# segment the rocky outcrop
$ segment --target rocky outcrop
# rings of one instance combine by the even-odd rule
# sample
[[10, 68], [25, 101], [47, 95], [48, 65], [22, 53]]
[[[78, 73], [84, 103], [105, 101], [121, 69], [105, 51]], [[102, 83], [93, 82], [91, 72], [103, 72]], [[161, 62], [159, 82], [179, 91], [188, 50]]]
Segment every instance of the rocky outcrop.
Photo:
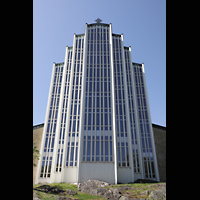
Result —
[[[88, 180], [88, 181], [81, 183], [77, 184], [77, 188], [81, 193], [85, 193], [97, 196], [101, 196], [100, 197], [99, 199], [103, 197], [104, 199], [113, 200], [137, 200], [142, 199], [151, 200], [155, 199], [164, 200], [166, 199], [166, 183], [148, 184], [147, 185], [143, 184], [142, 185], [138, 184], [134, 184], [112, 185], [108, 183], [102, 181], [96, 180]], [[47, 193], [53, 194], [55, 195], [54, 197], [58, 200], [79, 200], [75, 198], [77, 193], [76, 191], [68, 189], [62, 189], [62, 187], [54, 185], [55, 186], [47, 185], [42, 185], [33, 189], [35, 190]], [[33, 200], [40, 200], [40, 198], [34, 191], [33, 196]], [[71, 199], [68, 195], [72, 196]]]
[[[98, 195], [104, 198], [105, 199], [113, 200], [117, 200], [142, 199], [149, 199], [147, 200], [158, 199], [162, 200], [166, 199], [166, 185], [165, 183], [161, 184], [155, 184], [148, 186], [144, 188], [139, 187], [133, 187], [130, 185], [125, 185], [114, 187], [113, 188], [111, 184], [101, 181], [97, 180], [89, 180], [81, 184], [80, 182], [78, 185], [78, 190], [84, 193], [87, 193], [93, 195]], [[140, 194], [138, 194], [138, 190], [139, 191], [141, 190]], [[144, 190], [146, 191], [141, 191]]]
[[96, 180], [88, 180], [88, 181], [81, 183], [78, 184], [78, 190], [84, 193], [87, 193], [93, 195], [98, 195], [104, 197], [106, 199], [113, 200], [117, 200], [122, 196], [120, 191], [116, 188], [104, 188], [110, 186], [111, 184], [102, 181]]
[[48, 185], [42, 185], [33, 189], [35, 190], [47, 193], [56, 194], [66, 195], [75, 196], [73, 195], [77, 194], [77, 192], [73, 190], [67, 189], [65, 190], [59, 189], [56, 187]]
[[54, 196], [54, 198], [56, 198], [58, 200], [80, 200], [78, 199], [73, 199], [68, 197], [62, 196]]
[[151, 191], [148, 199], [150, 200], [157, 199], [166, 199], [166, 192], [161, 191], [163, 190], [158, 190], [156, 191]]
[[36, 192], [33, 192], [33, 200], [41, 200], [41, 199], [37, 194]]
[[78, 184], [78, 190], [80, 191], [85, 190], [89, 190], [97, 188], [107, 187], [108, 186], [112, 184], [109, 184], [109, 183], [97, 180], [88, 180], [88, 181], [81, 183]]

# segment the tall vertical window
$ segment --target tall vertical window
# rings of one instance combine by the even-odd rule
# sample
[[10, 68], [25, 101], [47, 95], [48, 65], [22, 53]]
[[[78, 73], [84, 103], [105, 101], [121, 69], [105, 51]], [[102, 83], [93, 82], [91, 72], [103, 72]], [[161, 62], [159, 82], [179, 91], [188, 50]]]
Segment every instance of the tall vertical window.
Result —
[[49, 111], [48, 121], [46, 134], [45, 139], [44, 150], [42, 156], [42, 164], [41, 168], [40, 177], [44, 177], [49, 178], [51, 174], [50, 175], [51, 170], [53, 154], [54, 146], [54, 142], [56, 131], [57, 120], [58, 114], [58, 110], [60, 97], [61, 81], [62, 83], [63, 69], [64, 63], [57, 63], [59, 64], [55, 64], [55, 68], [54, 79], [52, 87], [51, 99]]
[[126, 113], [125, 104], [124, 83], [124, 77], [123, 67], [122, 62], [123, 64], [122, 56], [121, 37], [121, 35], [113, 35], [113, 46], [114, 74], [115, 92], [116, 112], [117, 133], [117, 138], [118, 158], [118, 166], [121, 167], [129, 167], [129, 160], [128, 141], [127, 124]]
[[112, 139], [111, 116], [111, 94], [110, 65], [110, 57], [109, 34], [109, 26], [98, 25], [96, 26], [88, 27], [88, 44], [86, 74], [86, 86], [85, 113], [84, 131], [83, 160], [85, 162], [101, 161], [108, 162], [113, 161]]
[[143, 161], [144, 162], [145, 178], [155, 178], [154, 164], [153, 157], [151, 139], [150, 134], [150, 130], [149, 126], [150, 126], [147, 111], [146, 99], [144, 85], [143, 74], [142, 69], [142, 65], [140, 64], [133, 63], [135, 80], [136, 91], [137, 99], [137, 103], [139, 116], [139, 120], [141, 136]]

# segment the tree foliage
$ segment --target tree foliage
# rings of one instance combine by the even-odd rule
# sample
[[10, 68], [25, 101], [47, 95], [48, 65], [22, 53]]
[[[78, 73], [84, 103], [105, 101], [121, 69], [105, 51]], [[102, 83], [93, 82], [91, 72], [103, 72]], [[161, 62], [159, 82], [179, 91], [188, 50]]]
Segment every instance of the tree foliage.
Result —
[[[40, 156], [40, 153], [35, 144], [37, 142], [35, 141], [34, 140], [33, 149], [33, 161], [35, 159], [39, 160]], [[34, 164], [33, 162], [33, 166], [36, 166], [35, 162]]]

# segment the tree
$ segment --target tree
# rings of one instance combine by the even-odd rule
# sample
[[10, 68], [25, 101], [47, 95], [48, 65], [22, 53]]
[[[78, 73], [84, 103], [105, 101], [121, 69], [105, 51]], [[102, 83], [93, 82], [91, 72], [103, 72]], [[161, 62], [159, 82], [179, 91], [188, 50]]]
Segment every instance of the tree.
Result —
[[[40, 156], [39, 150], [37, 148], [35, 144], [36, 142], [36, 141], [35, 139], [33, 146], [33, 161], [35, 159], [39, 160]], [[33, 162], [33, 166], [36, 166], [35, 162], [34, 164]]]

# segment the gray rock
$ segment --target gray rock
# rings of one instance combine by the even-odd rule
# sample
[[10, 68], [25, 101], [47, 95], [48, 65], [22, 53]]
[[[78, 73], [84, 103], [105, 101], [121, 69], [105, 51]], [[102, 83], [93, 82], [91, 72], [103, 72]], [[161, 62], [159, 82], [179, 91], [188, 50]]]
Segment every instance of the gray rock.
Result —
[[165, 192], [162, 190], [154, 190], [156, 191], [151, 191], [149, 196], [148, 199], [151, 200], [153, 199], [164, 200], [166, 199], [166, 192]]
[[[103, 191], [104, 187], [105, 187], [111, 184], [102, 181], [96, 180], [88, 180], [88, 181], [81, 183], [78, 184], [78, 190], [84, 193], [87, 193], [95, 195], [99, 195], [106, 192], [106, 189], [104, 190]], [[95, 190], [96, 189], [98, 190]]]
[[53, 196], [58, 200], [73, 200], [71, 198], [62, 196]]
[[111, 189], [113, 193], [113, 197], [114, 199], [118, 199], [122, 196], [120, 190], [117, 188], [110, 188], [110, 191]]
[[57, 194], [61, 192], [63, 191], [61, 190], [60, 190], [57, 188], [49, 188], [48, 192]]
[[109, 189], [104, 193], [103, 197], [106, 199], [110, 199], [113, 198], [113, 192]]
[[33, 200], [41, 200], [41, 199], [37, 194], [36, 192], [33, 192]]
[[77, 186], [78, 191], [81, 191], [81, 183], [78, 183]]
[[121, 200], [129, 200], [129, 198], [124, 196], [122, 196], [118, 199]]
[[98, 195], [104, 197], [104, 199], [114, 200], [118, 200], [121, 196], [121, 195], [120, 191], [116, 188], [104, 188], [110, 185], [112, 184], [110, 184], [102, 181], [96, 180], [89, 180], [85, 182], [84, 182], [80, 184], [79, 182], [78, 186], [78, 190], [84, 193], [87, 193], [93, 195]]
[[84, 188], [88, 188], [93, 189], [101, 187], [105, 187], [111, 185], [109, 183], [97, 180], [88, 180], [88, 181], [81, 183], [78, 184], [78, 190], [82, 190]]
[[152, 190], [148, 190], [140, 192], [140, 195], [150, 195], [151, 191]]
[[98, 195], [104, 198], [104, 199], [113, 200], [129, 200], [129, 198], [122, 195], [121, 192], [125, 190], [127, 190], [134, 189], [127, 185], [128, 186], [123, 186], [116, 188], [104, 188], [110, 185], [112, 184], [110, 184], [102, 181], [96, 180], [88, 180], [88, 181], [81, 183], [78, 184], [78, 190], [84, 193], [87, 193], [93, 195]]
[[67, 189], [65, 190], [67, 195], [69, 195], [73, 196], [77, 194], [77, 192], [73, 190]]
[[93, 188], [88, 187], [90, 186], [85, 186], [80, 188], [82, 189], [80, 191], [84, 193], [88, 193], [88, 195]]
[[109, 189], [103, 188], [97, 188], [97, 195], [103, 196], [107, 191]]
[[90, 192], [91, 195], [97, 195], [97, 191], [98, 193], [97, 189], [92, 189]]

